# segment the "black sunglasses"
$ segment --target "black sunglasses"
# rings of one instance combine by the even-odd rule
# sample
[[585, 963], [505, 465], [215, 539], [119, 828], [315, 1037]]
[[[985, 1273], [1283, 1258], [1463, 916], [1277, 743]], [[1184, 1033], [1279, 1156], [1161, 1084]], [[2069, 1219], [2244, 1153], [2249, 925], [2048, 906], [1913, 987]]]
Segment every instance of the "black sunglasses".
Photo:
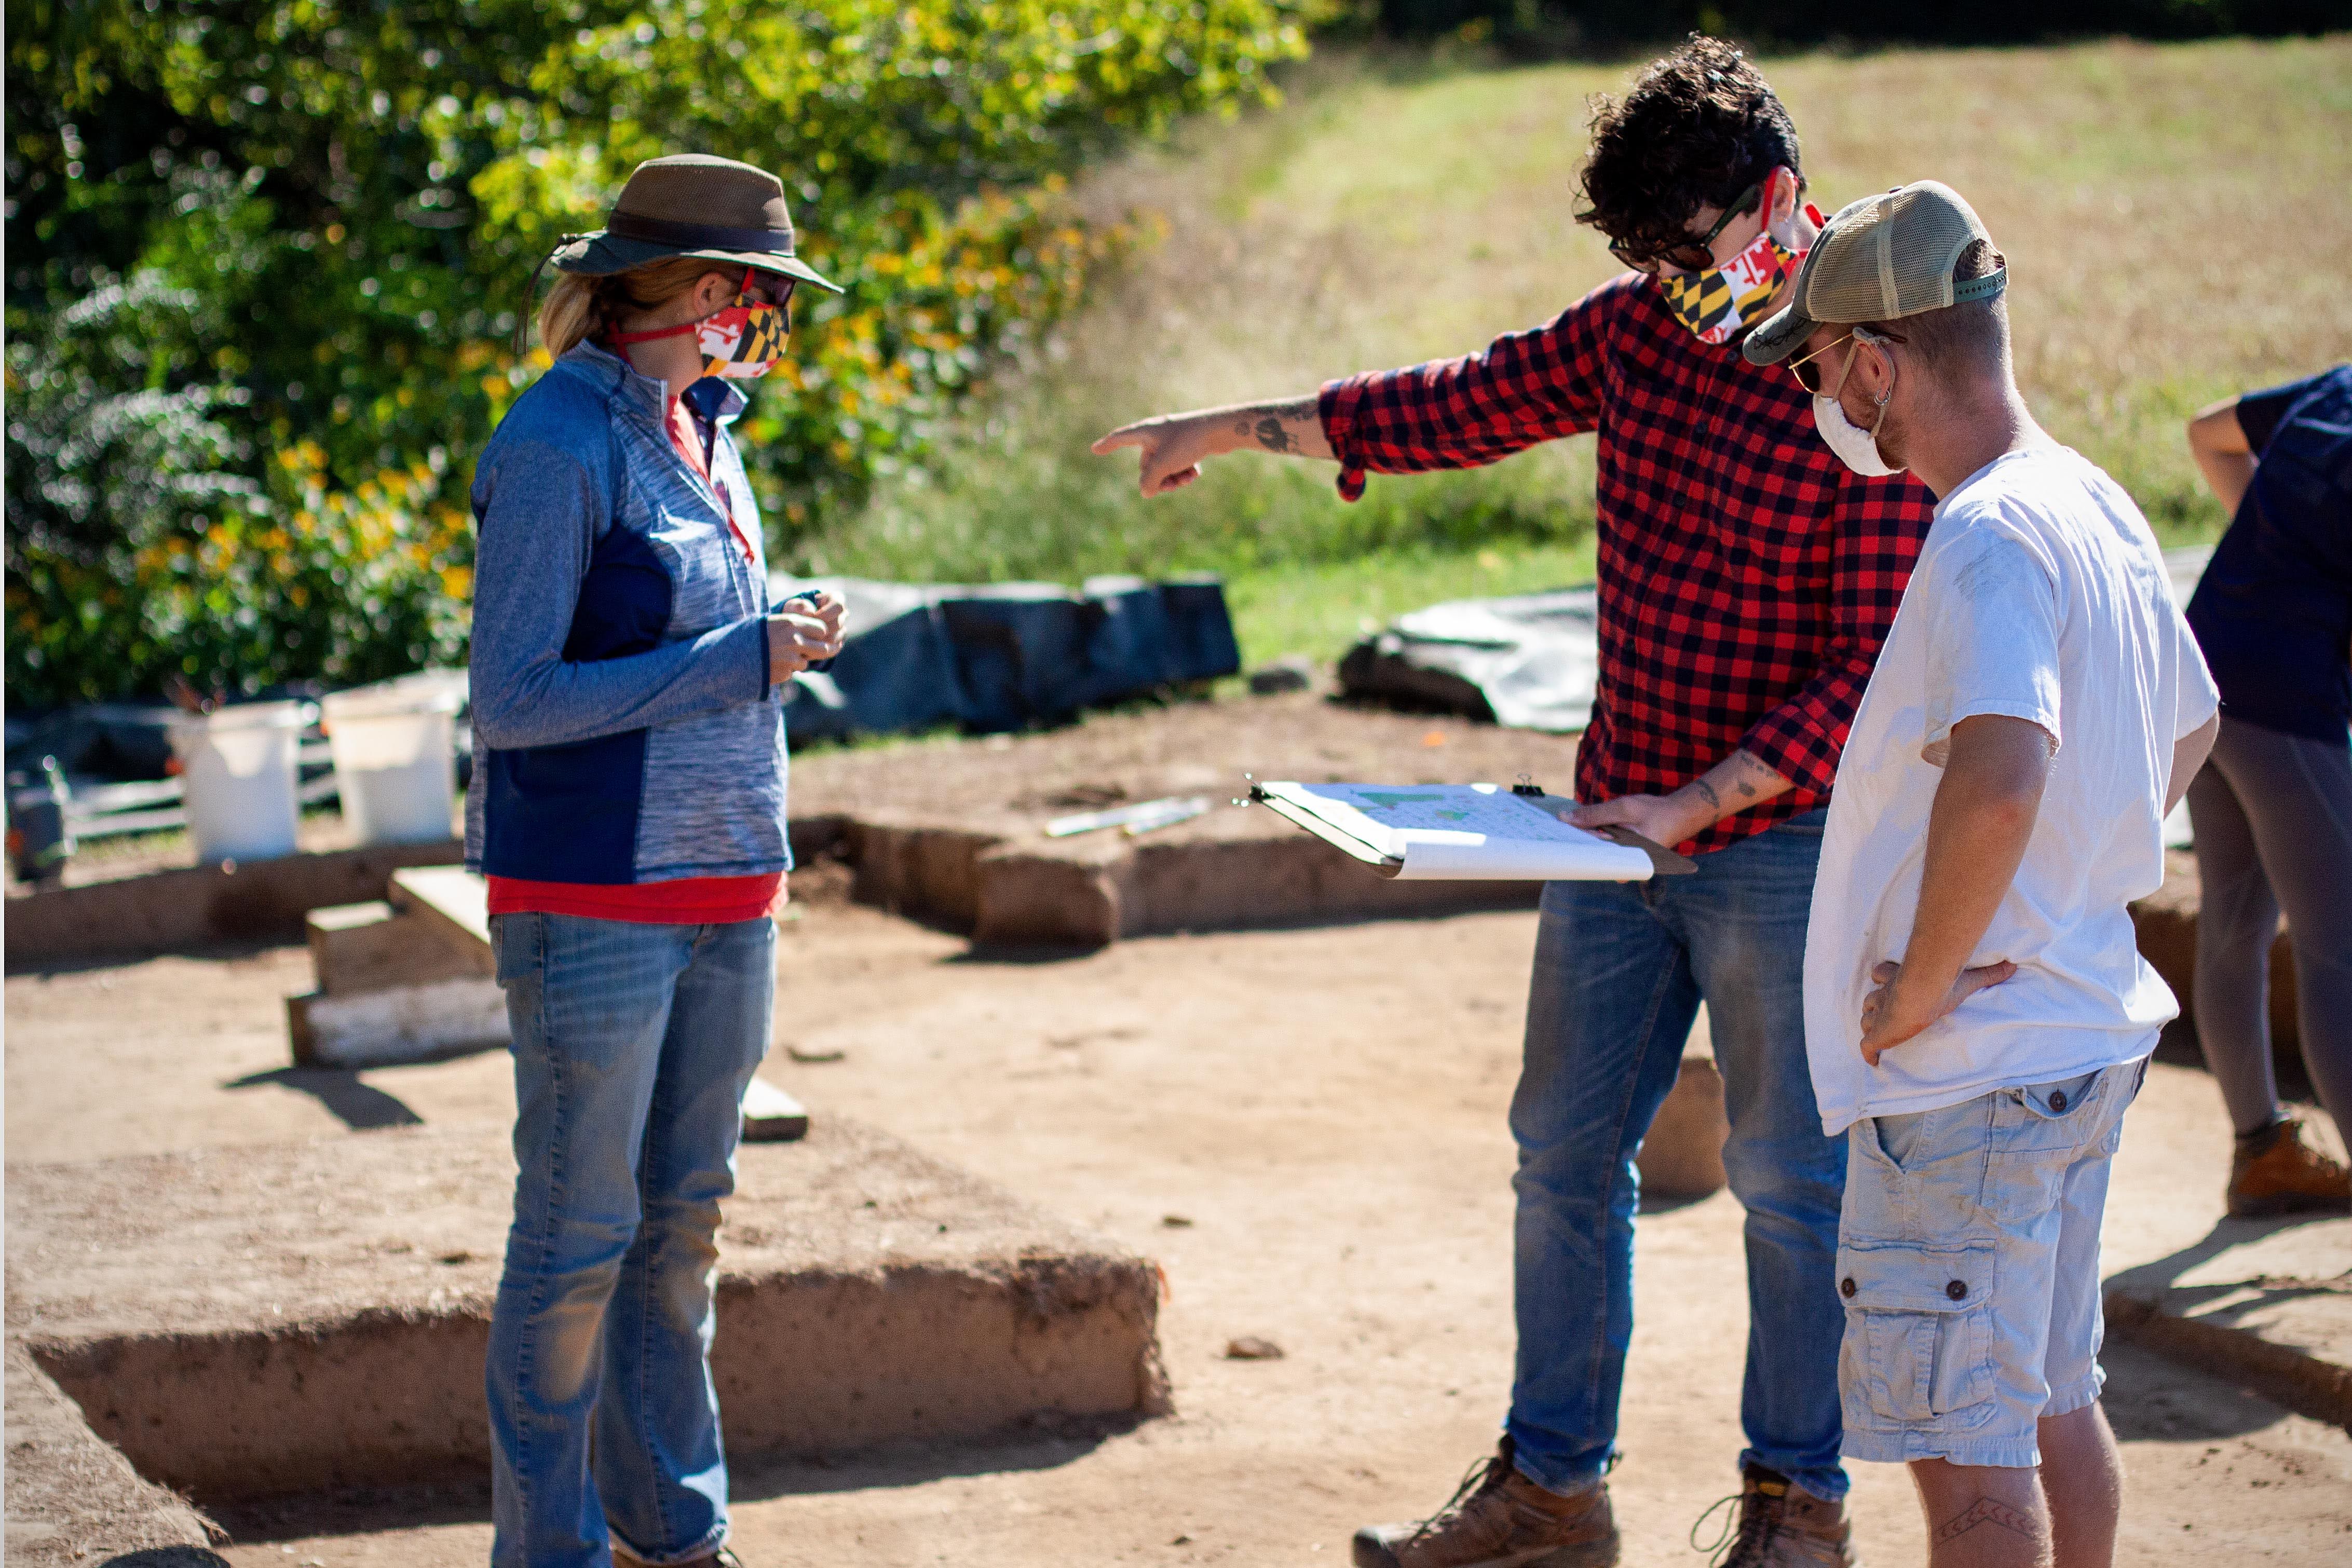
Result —
[[788, 308], [793, 295], [796, 280], [789, 276], [747, 268], [744, 280], [739, 290], [739, 297], [753, 293], [755, 285], [765, 290], [765, 302], [782, 308]]
[[1735, 219], [1757, 209], [1765, 188], [1761, 183], [1752, 185], [1736, 198], [1704, 235], [1685, 237], [1664, 247], [1634, 245], [1623, 240], [1612, 240], [1608, 249], [1620, 263], [1636, 270], [1650, 271], [1662, 262], [1685, 272], [1703, 271], [1716, 265], [1711, 246], [1717, 236]]

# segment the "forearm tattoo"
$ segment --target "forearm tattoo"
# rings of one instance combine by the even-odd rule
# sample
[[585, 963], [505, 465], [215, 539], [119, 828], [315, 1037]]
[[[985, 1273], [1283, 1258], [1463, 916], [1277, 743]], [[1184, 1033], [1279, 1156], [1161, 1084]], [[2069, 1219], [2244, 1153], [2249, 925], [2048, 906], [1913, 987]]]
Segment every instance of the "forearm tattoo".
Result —
[[1711, 808], [1720, 810], [1722, 803], [1718, 793], [1703, 776], [1694, 783], [1696, 790]]
[[1234, 425], [1235, 434], [1255, 439], [1261, 447], [1272, 453], [1297, 455], [1304, 448], [1287, 426], [1318, 417], [1319, 406], [1318, 400], [1300, 400], [1286, 404], [1274, 405], [1245, 413]]
[[1975, 1503], [1936, 1531], [1931, 1543], [1940, 1546], [1982, 1526], [1990, 1525], [2004, 1529], [2032, 1540], [2038, 1536], [2032, 1519], [2020, 1511], [1987, 1498], [1979, 1498]]

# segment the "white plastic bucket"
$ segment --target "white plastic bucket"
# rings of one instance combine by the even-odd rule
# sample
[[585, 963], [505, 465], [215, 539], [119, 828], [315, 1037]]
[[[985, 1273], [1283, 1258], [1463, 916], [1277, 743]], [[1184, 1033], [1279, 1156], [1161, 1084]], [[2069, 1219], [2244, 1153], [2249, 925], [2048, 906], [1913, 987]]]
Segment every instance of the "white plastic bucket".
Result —
[[310, 718], [306, 704], [283, 701], [238, 705], [206, 715], [174, 716], [170, 726], [171, 742], [181, 767], [186, 822], [200, 861], [263, 860], [291, 855], [298, 846], [297, 749], [300, 733]]
[[428, 673], [325, 696], [321, 704], [344, 819], [360, 845], [435, 841], [450, 838], [455, 791], [454, 715], [464, 699], [463, 674]]

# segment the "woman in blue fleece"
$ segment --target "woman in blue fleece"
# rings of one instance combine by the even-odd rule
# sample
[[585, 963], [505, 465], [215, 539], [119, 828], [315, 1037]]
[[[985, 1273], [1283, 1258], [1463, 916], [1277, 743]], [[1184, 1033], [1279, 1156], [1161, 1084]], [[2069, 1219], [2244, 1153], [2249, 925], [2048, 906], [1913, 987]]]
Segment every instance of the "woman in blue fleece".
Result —
[[476, 766], [467, 800], [467, 862], [488, 876], [497, 968], [512, 1023], [520, 1177], [487, 1367], [494, 1454], [494, 1563], [502, 1568], [703, 1563], [718, 1557], [728, 1533], [727, 1478], [709, 1360], [719, 1201], [731, 1192], [742, 1092], [769, 1044], [776, 904], [787, 869], [785, 727], [779, 683], [840, 646], [838, 601], [770, 602], [758, 513], [728, 428], [745, 403], [732, 382], [761, 375], [782, 352], [795, 284], [834, 287], [799, 259], [780, 181], [741, 162], [689, 154], [638, 166], [600, 234], [572, 237], [551, 258], [562, 274], [538, 319], [553, 367], [515, 402], [479, 459], [471, 497], [479, 529], [471, 669]]

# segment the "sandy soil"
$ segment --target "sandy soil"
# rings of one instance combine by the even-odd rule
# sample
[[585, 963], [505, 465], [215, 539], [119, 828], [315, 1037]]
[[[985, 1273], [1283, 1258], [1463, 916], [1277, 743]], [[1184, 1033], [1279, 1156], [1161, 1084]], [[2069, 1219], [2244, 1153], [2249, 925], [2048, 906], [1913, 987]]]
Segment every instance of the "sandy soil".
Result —
[[[817, 896], [785, 928], [773, 1078], [814, 1106], [853, 1113], [1163, 1260], [1171, 1287], [1161, 1326], [1178, 1414], [1129, 1430], [1052, 1429], [992, 1445], [899, 1448], [826, 1464], [749, 1458], [738, 1464], [737, 1548], [750, 1564], [808, 1561], [888, 1563], [1337, 1563], [1357, 1523], [1428, 1512], [1493, 1439], [1510, 1375], [1508, 1141], [1505, 1130], [1534, 923], [1526, 914], [1128, 942], [1087, 957], [1045, 963], [975, 962], [958, 939]], [[350, 1129], [503, 1117], [511, 1104], [505, 1061], [497, 1055], [357, 1075], [286, 1070], [279, 998], [309, 984], [300, 948], [235, 951], [6, 982], [8, 1158], [74, 1158], [352, 1133]], [[2178, 1563], [2190, 1551], [2264, 1564], [2340, 1562], [2352, 1545], [2352, 1437], [2122, 1346], [2110, 1353], [2110, 1405], [2134, 1474], [2125, 1561]], [[1707, 1504], [1732, 1489], [1742, 1310], [1738, 1207], [1722, 1196], [1644, 1218], [1639, 1261], [1640, 1331], [1625, 1397], [1625, 1459], [1614, 1481], [1630, 1565], [1693, 1563], [1685, 1534]], [[2191, 1249], [2217, 1218], [2228, 1139], [2212, 1084], [2199, 1072], [2160, 1066], [2132, 1120], [2110, 1219], [2111, 1270]], [[231, 1516], [239, 1566], [479, 1563], [489, 1542], [483, 1496], [467, 1491], [302, 1500]], [[1889, 1467], [1857, 1467], [1864, 1549], [1879, 1565], [1922, 1560], [1907, 1483]], [[2352, 1265], [2342, 1224], [2280, 1238], [2315, 1276]], [[1235, 1335], [1275, 1340], [1283, 1360], [1226, 1360]]]

